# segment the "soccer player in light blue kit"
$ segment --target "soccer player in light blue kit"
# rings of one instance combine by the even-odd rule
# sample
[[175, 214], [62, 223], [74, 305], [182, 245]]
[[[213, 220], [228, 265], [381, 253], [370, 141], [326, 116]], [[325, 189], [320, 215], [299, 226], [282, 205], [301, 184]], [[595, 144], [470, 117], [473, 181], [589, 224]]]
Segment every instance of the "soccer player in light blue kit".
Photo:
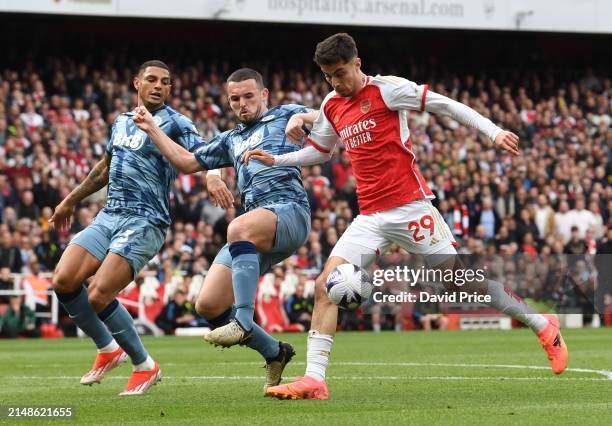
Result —
[[[87, 385], [100, 382], [108, 372], [130, 357], [134, 366], [132, 374], [122, 395], [141, 395], [161, 378], [160, 368], [147, 353], [138, 335], [131, 316], [115, 297], [124, 288], [130, 283], [142, 268], [163, 246], [167, 229], [170, 224], [169, 193], [178, 172], [161, 154], [145, 133], [138, 129], [133, 120], [133, 112], [118, 115], [112, 126], [111, 136], [104, 158], [96, 164], [86, 179], [57, 206], [51, 220], [58, 229], [69, 228], [76, 204], [108, 184], [107, 204], [98, 214], [92, 224], [74, 237], [60, 259], [53, 278], [53, 287], [62, 305], [79, 328], [93, 339], [98, 349], [98, 354], [91, 370], [82, 377], [81, 383]], [[191, 121], [163, 103], [170, 96], [171, 80], [169, 69], [163, 62], [154, 60], [143, 63], [133, 83], [138, 93], [138, 104], [150, 112], [155, 123], [178, 144], [189, 151], [203, 142]], [[93, 276], [86, 289], [83, 282]]]
[[256, 161], [242, 163], [241, 158], [244, 153], [257, 147], [279, 154], [293, 152], [301, 148], [289, 142], [284, 133], [288, 121], [294, 114], [311, 111], [300, 105], [285, 105], [267, 109], [268, 90], [264, 87], [261, 75], [255, 70], [244, 68], [233, 72], [227, 81], [229, 103], [239, 123], [236, 128], [218, 135], [207, 144], [197, 147], [194, 154], [177, 144], [157, 126], [146, 108], [138, 107], [134, 120], [141, 129], [146, 132], [167, 159], [180, 170], [186, 173], [232, 166], [236, 169], [238, 185], [246, 213], [233, 220], [228, 227], [227, 236], [228, 243], [217, 255], [206, 277], [196, 304], [196, 309], [214, 328], [205, 338], [208, 342], [226, 347], [238, 344], [246, 345], [260, 352], [266, 360], [266, 382], [264, 388], [280, 383], [282, 371], [295, 352], [289, 343], [279, 343], [253, 322], [254, 306], [257, 286], [260, 274], [267, 272], [273, 265], [287, 258], [306, 242], [310, 232], [310, 210], [306, 192], [301, 181], [301, 170], [297, 167], [269, 168]]

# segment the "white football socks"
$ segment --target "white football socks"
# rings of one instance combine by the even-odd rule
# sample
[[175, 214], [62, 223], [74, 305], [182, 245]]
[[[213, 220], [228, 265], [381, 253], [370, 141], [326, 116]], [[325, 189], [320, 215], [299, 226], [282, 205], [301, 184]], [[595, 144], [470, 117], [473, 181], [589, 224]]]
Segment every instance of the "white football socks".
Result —
[[149, 356], [147, 356], [146, 360], [139, 364], [134, 365], [133, 367], [134, 371], [142, 371], [151, 370], [155, 367], [155, 363], [153, 359]]
[[513, 297], [512, 293], [507, 293], [501, 283], [492, 280], [488, 280], [488, 289], [487, 294], [491, 296], [491, 301], [489, 305], [519, 321], [525, 324], [537, 333], [543, 330], [548, 324], [547, 318], [533, 309], [524, 302], [518, 298]]
[[113, 339], [110, 343], [102, 348], [100, 348], [98, 349], [98, 353], [111, 353], [119, 349], [119, 346], [115, 340]]
[[329, 335], [324, 335], [315, 330], [311, 330], [308, 337], [307, 354], [307, 360], [306, 375], [320, 381], [325, 380], [326, 369], [328, 365], [330, 354], [333, 342], [333, 336]]

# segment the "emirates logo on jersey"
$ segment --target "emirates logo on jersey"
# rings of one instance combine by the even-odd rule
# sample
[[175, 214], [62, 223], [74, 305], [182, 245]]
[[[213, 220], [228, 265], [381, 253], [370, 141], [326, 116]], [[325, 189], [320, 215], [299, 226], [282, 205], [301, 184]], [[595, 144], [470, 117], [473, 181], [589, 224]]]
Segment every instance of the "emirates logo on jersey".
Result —
[[349, 138], [359, 134], [370, 130], [375, 128], [377, 124], [374, 119], [366, 119], [368, 120], [363, 120], [354, 124], [345, 126], [339, 133], [340, 137], [345, 140]]
[[339, 134], [343, 141], [347, 150], [350, 150], [360, 145], [367, 143], [372, 142], [372, 136], [370, 130], [374, 129], [377, 125], [376, 121], [373, 119], [366, 119], [354, 124], [345, 126], [339, 133]]
[[369, 99], [365, 99], [360, 102], [360, 111], [364, 114], [365, 114], [370, 111], [371, 106], [371, 102]]

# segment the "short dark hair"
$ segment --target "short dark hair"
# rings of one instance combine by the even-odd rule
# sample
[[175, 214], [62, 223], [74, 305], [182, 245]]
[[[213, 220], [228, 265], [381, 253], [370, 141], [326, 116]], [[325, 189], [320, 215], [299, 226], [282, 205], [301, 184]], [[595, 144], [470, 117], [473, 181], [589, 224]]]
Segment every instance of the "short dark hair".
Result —
[[253, 69], [249, 68], [240, 68], [232, 73], [227, 79], [227, 82], [240, 82], [251, 79], [254, 79], [259, 89], [264, 89], [264, 84], [262, 75], [257, 71]]
[[339, 63], [347, 63], [356, 57], [357, 57], [358, 53], [355, 41], [348, 33], [337, 33], [325, 39], [317, 44], [314, 56], [314, 60], [317, 65], [331, 65]]
[[169, 68], [165, 63], [160, 60], [150, 60], [141, 64], [138, 70], [138, 75], [139, 75], [148, 67], [156, 67], [161, 68], [167, 70], [170, 74], [170, 70]]

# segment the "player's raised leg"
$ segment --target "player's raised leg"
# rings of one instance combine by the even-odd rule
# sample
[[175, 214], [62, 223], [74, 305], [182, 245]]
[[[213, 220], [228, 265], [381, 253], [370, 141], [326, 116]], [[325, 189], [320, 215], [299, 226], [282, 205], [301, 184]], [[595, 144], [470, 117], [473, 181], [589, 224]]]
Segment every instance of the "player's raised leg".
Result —
[[124, 391], [119, 395], [139, 395], [145, 393], [147, 389], [161, 379], [161, 372], [156, 362], [149, 356], [142, 343], [136, 329], [132, 318], [128, 311], [116, 300], [115, 296], [133, 280], [133, 270], [127, 259], [113, 252], [109, 252], [89, 287], [88, 296], [89, 301], [98, 316], [106, 325], [117, 342], [130, 357], [133, 364], [133, 372]]
[[232, 284], [236, 308], [235, 316], [229, 323], [210, 332], [205, 338], [208, 342], [225, 347], [229, 347], [238, 344], [245, 344], [251, 336], [253, 328], [253, 319], [256, 293], [260, 272], [260, 266], [257, 252], [264, 253], [268, 252], [273, 248], [276, 234], [277, 218], [275, 213], [267, 209], [257, 208], [233, 220], [228, 227], [227, 235], [231, 257]]
[[[60, 302], [71, 318], [82, 331], [93, 340], [98, 349], [98, 353], [91, 369], [81, 377], [80, 383], [86, 385], [100, 382], [109, 371], [127, 360], [127, 355], [118, 345], [105, 325], [98, 317], [88, 300], [87, 291], [83, 282], [95, 274], [101, 264], [100, 260], [79, 244], [71, 244], [66, 249], [56, 267], [52, 282], [53, 288]], [[87, 238], [87, 234], [95, 234], [96, 230], [90, 227], [76, 238]], [[105, 253], [101, 253], [102, 259]]]
[[[542, 314], [538, 312], [513, 293], [505, 288], [503, 284], [495, 280], [488, 279], [478, 284], [471, 283], [459, 288], [454, 286], [453, 290], [458, 291], [474, 292], [490, 296], [490, 302], [485, 303], [531, 328], [538, 338], [548, 358], [552, 371], [556, 374], [561, 374], [567, 366], [569, 355], [567, 347], [560, 331], [559, 318], [554, 314]], [[450, 264], [438, 266], [444, 270], [454, 268], [466, 268], [458, 259], [452, 259]]]
[[494, 280], [488, 279], [481, 287], [474, 290], [482, 294], [491, 296], [488, 305], [521, 322], [531, 328], [538, 338], [548, 358], [552, 371], [556, 374], [561, 374], [567, 366], [569, 356], [567, 347], [560, 331], [559, 320], [555, 314], [542, 314], [538, 312], [509, 290], [505, 288], [503, 284]]
[[[232, 284], [232, 270], [223, 263], [213, 263], [206, 277], [199, 294], [196, 304], [197, 313], [207, 320], [213, 330], [227, 324], [234, 318], [235, 312]], [[266, 378], [264, 386], [264, 392], [270, 387], [280, 383], [283, 370], [295, 353], [292, 346], [288, 343], [280, 342], [271, 336], [254, 322], [251, 336], [245, 344], [260, 353], [266, 361]], [[217, 257], [216, 261], [230, 261], [228, 248], [224, 248]]]
[[[453, 245], [454, 239], [448, 226], [438, 211], [429, 200], [418, 200], [385, 212], [381, 216], [385, 223], [384, 227], [388, 238], [412, 253], [424, 255], [429, 266], [444, 270], [466, 268], [458, 257]], [[491, 279], [487, 279], [481, 282], [472, 282], [460, 287], [452, 285], [450, 290], [472, 292], [490, 296], [490, 306], [530, 327], [538, 337], [550, 361], [551, 367], [555, 374], [561, 374], [567, 365], [568, 355], [567, 348], [559, 330], [559, 321], [555, 315], [543, 315], [539, 313], [510, 291], [506, 289], [502, 283]], [[411, 233], [405, 230], [411, 228]]]

